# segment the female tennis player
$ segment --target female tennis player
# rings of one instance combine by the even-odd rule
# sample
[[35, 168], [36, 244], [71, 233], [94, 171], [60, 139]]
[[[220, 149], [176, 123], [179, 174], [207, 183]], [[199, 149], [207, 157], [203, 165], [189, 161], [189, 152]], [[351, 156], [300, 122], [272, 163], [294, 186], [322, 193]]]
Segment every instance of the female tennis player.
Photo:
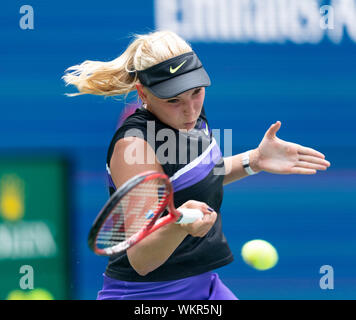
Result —
[[151, 170], [164, 173], [170, 177], [174, 192], [174, 203], [176, 208], [199, 208], [204, 214], [203, 218], [189, 224], [168, 224], [124, 252], [110, 257], [104, 276], [103, 287], [98, 294], [98, 299], [158, 299], [233, 300], [237, 298], [222, 282], [214, 270], [232, 262], [233, 256], [222, 231], [221, 207], [223, 196], [223, 185], [262, 171], [279, 174], [314, 174], [319, 170], [326, 170], [330, 164], [321, 153], [313, 149], [279, 139], [276, 135], [281, 126], [279, 120], [270, 126], [257, 148], [231, 157], [223, 157], [210, 129], [204, 108], [205, 89], [210, 85], [210, 79], [200, 60], [189, 44], [173, 32], [161, 31], [137, 36], [120, 56], [109, 62], [90, 61], [68, 68], [63, 78], [67, 84], [75, 85], [79, 92], [71, 95], [88, 94], [108, 96], [126, 95], [136, 90], [142, 103], [135, 113], [129, 116], [115, 133], [108, 150], [106, 162], [110, 195], [127, 180], [140, 173]]

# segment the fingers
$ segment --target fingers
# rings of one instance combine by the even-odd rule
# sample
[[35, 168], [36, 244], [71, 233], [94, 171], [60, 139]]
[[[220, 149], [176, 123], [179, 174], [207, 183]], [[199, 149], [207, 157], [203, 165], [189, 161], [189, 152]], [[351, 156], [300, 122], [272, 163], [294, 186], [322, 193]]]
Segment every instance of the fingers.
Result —
[[186, 230], [189, 234], [195, 237], [202, 237], [206, 235], [214, 224], [217, 218], [217, 213], [205, 203], [193, 200], [189, 200], [180, 207], [183, 208], [189, 208], [198, 209], [202, 211], [204, 215], [203, 218], [189, 224], [181, 224], [180, 226]]
[[212, 212], [215, 211], [206, 204], [206, 203], [194, 200], [190, 200], [186, 202], [180, 207], [185, 208], [198, 209], [202, 211], [205, 214], [207, 214]]
[[299, 161], [295, 167], [297, 167], [305, 169], [319, 170], [323, 170], [323, 171], [327, 169], [327, 167], [325, 166], [320, 165], [307, 162]]
[[[298, 174], [314, 174], [319, 170], [325, 171], [330, 166], [330, 162], [326, 160], [322, 156], [321, 158], [320, 153], [317, 152], [313, 154], [315, 156], [299, 155], [299, 160], [297, 161], [295, 166], [291, 169], [291, 173]], [[310, 149], [314, 151], [316, 150]]]
[[278, 130], [279, 130], [281, 126], [281, 122], [279, 121], [277, 121], [277, 122], [271, 125], [269, 129], [268, 129], [266, 133], [266, 137], [270, 138], [271, 139], [275, 137]]
[[198, 237], [202, 237], [206, 235], [214, 224], [216, 220], [217, 216], [216, 212], [214, 211], [207, 214], [204, 214], [203, 218], [200, 220], [196, 221], [192, 224], [192, 228], [194, 228], [194, 231], [190, 234], [193, 236]]
[[311, 148], [298, 145], [298, 160], [296, 164], [291, 173], [304, 174], [316, 174], [317, 170], [321, 170], [325, 171], [331, 165], [329, 161], [325, 160], [325, 155], [318, 151]]
[[330, 166], [330, 162], [325, 159], [325, 155], [313, 149], [308, 147], [298, 146], [298, 160], [295, 166], [292, 170], [292, 173], [303, 174], [315, 174], [319, 170], [325, 171]]
[[201, 229], [197, 235], [197, 236], [202, 237], [204, 237], [210, 230], [214, 224], [217, 218], [217, 213], [215, 212], [212, 213], [204, 215], [204, 217], [202, 220], [202, 222], [203, 224]]
[[294, 174], [298, 174], [311, 175], [316, 173], [317, 171], [314, 169], [309, 169], [298, 167], [294, 167], [292, 168], [290, 173]]
[[302, 146], [299, 146], [298, 150], [298, 154], [303, 155], [313, 156], [318, 158], [325, 159], [325, 155], [311, 148]]
[[301, 166], [306, 168], [310, 168], [318, 170], [325, 170], [330, 166], [330, 162], [322, 158], [318, 157], [302, 155], [299, 156], [299, 161], [298, 166]]

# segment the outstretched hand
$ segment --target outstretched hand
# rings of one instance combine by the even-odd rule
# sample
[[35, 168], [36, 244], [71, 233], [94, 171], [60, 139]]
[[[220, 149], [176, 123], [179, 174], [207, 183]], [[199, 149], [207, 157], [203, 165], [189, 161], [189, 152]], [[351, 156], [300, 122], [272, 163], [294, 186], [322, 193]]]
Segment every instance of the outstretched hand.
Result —
[[257, 149], [256, 148], [255, 164], [258, 170], [262, 170], [267, 172], [281, 174], [315, 174], [319, 170], [325, 170], [330, 166], [330, 162], [326, 160], [323, 154], [311, 148], [302, 146], [298, 144], [289, 142], [279, 139], [276, 135], [281, 126], [281, 122], [277, 120], [267, 131]]

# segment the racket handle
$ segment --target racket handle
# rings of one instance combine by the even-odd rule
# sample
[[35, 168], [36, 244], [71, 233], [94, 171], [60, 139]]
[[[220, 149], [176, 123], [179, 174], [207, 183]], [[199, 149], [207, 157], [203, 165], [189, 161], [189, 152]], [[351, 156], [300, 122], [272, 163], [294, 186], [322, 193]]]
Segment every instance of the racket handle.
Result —
[[183, 224], [192, 223], [199, 219], [203, 218], [203, 212], [198, 209], [181, 208], [179, 211], [182, 215], [180, 217], [175, 223], [178, 224]]

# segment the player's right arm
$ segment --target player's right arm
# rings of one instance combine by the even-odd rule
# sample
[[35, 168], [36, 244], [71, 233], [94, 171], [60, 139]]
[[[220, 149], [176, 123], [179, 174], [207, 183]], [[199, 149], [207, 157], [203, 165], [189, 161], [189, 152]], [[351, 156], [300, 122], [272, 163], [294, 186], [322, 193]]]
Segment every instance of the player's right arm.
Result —
[[[182, 205], [181, 208], [197, 208], [204, 212], [204, 218], [189, 225], [169, 224], [161, 228], [127, 250], [127, 255], [130, 263], [137, 273], [143, 276], [154, 270], [164, 263], [184, 239], [188, 234], [201, 237], [207, 233], [215, 222], [217, 213], [208, 211], [208, 207], [205, 203], [191, 200]], [[110, 167], [111, 175], [116, 187], [118, 188], [129, 179], [140, 173], [147, 171], [155, 171], [164, 173], [163, 169], [156, 157], [154, 151], [146, 141], [135, 137], [120, 139], [117, 143], [116, 143], [110, 163]]]

